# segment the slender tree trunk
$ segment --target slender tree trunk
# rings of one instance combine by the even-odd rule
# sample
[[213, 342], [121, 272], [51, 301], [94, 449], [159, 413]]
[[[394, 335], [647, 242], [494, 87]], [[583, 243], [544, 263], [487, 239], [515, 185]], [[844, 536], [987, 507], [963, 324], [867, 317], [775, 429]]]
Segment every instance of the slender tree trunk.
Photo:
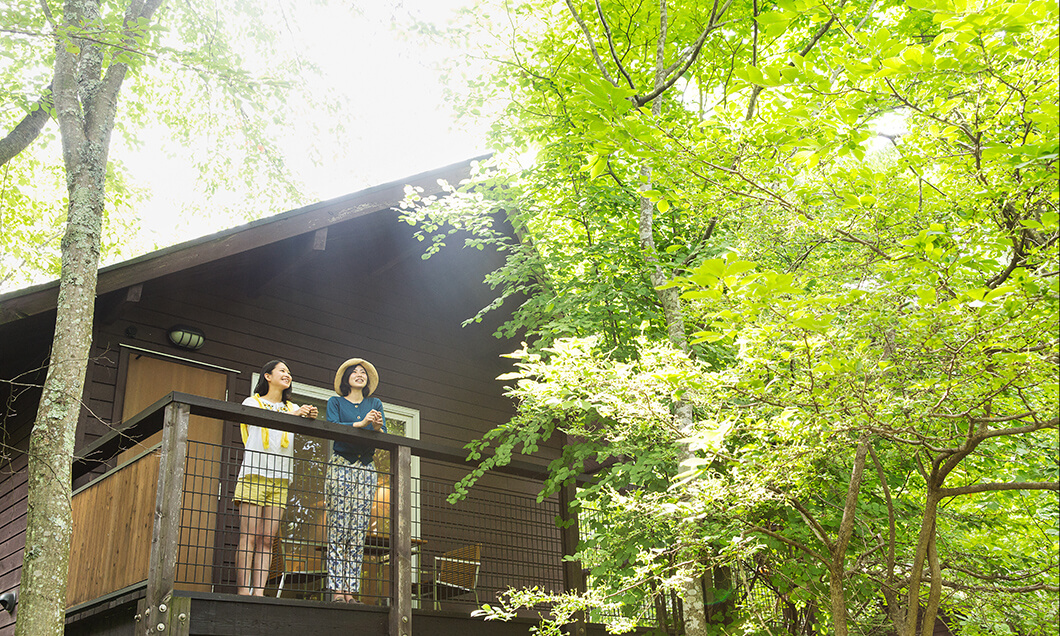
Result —
[[[644, 260], [650, 269], [650, 279], [655, 287], [659, 287], [669, 281], [665, 271], [658, 263], [653, 233], [653, 223], [654, 205], [645, 196], [641, 196], [639, 226], [640, 245]], [[702, 577], [693, 577], [682, 593], [682, 601], [685, 625], [685, 633], [689, 636], [701, 636], [707, 633], [706, 607], [702, 591]], [[662, 306], [670, 342], [676, 347], [687, 353], [689, 349], [686, 336], [681, 300], [675, 287], [655, 291]], [[680, 399], [675, 408], [675, 417], [677, 428], [687, 435], [691, 434], [694, 421], [693, 409], [690, 403]], [[647, 165], [641, 168], [642, 180], [642, 191], [650, 189], [652, 169]], [[653, 105], [653, 111], [659, 108], [658, 98]], [[690, 457], [686, 449], [682, 454], [682, 459]]]
[[932, 636], [934, 632], [934, 626], [941, 599], [941, 568], [937, 551], [937, 534], [933, 528], [928, 547], [928, 562], [932, 577], [930, 587], [928, 602], [925, 611], [921, 631], [924, 636]]
[[868, 449], [874, 463], [881, 486], [883, 490], [888, 512], [888, 522], [887, 551], [885, 565], [885, 579], [882, 584], [881, 591], [885, 601], [887, 617], [895, 626], [903, 625], [905, 616], [902, 612], [902, 602], [896, 586], [894, 573], [896, 538], [896, 523], [894, 505], [883, 467], [871, 445]]
[[[638, 226], [639, 244], [653, 285], [657, 288], [668, 282], [669, 276], [659, 263], [654, 237], [654, 205], [643, 193], [640, 198], [640, 210]], [[707, 632], [706, 609], [701, 576], [695, 576], [682, 591], [682, 602], [686, 636], [705, 636]], [[669, 341], [676, 347], [685, 352], [689, 352], [680, 296], [676, 288], [656, 290], [657, 297], [663, 309]], [[659, 88], [664, 80], [664, 51], [667, 21], [665, 0], [660, 0], [660, 33], [658, 41], [656, 61], [655, 88]], [[677, 428], [687, 435], [691, 434], [694, 420], [692, 406], [682, 399], [676, 404], [675, 417]], [[641, 168], [642, 179], [640, 189], [642, 193], [652, 188], [652, 167], [645, 163]], [[651, 105], [653, 115], [657, 117], [661, 114], [662, 98], [655, 98]], [[685, 458], [689, 455], [685, 450]]]
[[917, 547], [909, 577], [905, 621], [904, 625], [896, 626], [899, 636], [914, 636], [917, 632], [917, 624], [919, 616], [920, 600], [920, 591], [923, 568], [933, 541], [935, 532], [935, 523], [939, 499], [934, 474], [929, 480], [927, 487], [928, 491], [925, 504], [921, 527], [918, 538]]
[[[63, 9], [63, 24], [52, 23], [56, 38], [53, 84], [55, 116], [60, 128], [69, 199], [66, 228], [61, 247], [62, 260], [55, 330], [47, 375], [30, 440], [28, 468], [28, 501], [26, 543], [21, 574], [16, 636], [60, 636], [64, 633], [71, 530], [71, 481], [73, 452], [91, 342], [109, 146], [118, 95], [127, 70], [125, 63], [111, 63], [104, 74], [105, 55], [100, 45], [74, 34], [103, 31], [99, 0], [67, 0]], [[124, 19], [122, 41], [131, 46], [162, 0], [130, 0]]]
[[63, 242], [62, 270], [53, 348], [39, 410], [30, 439], [27, 528], [16, 635], [63, 635], [64, 625], [71, 525], [71, 463], [92, 334], [92, 320], [100, 242], [100, 218], [88, 184], [71, 184], [67, 226]]
[[67, 99], [57, 104], [62, 132], [69, 198], [67, 224], [62, 244], [62, 266], [52, 351], [38, 414], [30, 437], [27, 530], [20, 590], [20, 602], [16, 636], [63, 635], [71, 529], [71, 463], [91, 341], [98, 264], [101, 241], [101, 225], [107, 157], [107, 144], [94, 142], [84, 134], [74, 71], [75, 59], [57, 46], [56, 76], [60, 76]]
[[846, 554], [853, 531], [858, 497], [869, 450], [868, 436], [863, 434], [859, 440], [839, 530], [830, 566], [830, 600], [835, 636], [848, 636], [847, 614], [845, 599], [845, 566]]

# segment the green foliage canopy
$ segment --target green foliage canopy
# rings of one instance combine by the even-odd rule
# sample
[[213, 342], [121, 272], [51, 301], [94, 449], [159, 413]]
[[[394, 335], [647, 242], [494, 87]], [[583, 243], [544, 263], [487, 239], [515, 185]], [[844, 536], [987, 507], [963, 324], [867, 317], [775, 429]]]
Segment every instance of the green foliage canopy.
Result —
[[[120, 41], [125, 2], [101, 2], [101, 20], [82, 36], [102, 45], [102, 69], [117, 61], [130, 65], [115, 120], [104, 223], [103, 263], [131, 257], [154, 247], [140, 237], [141, 213], [149, 193], [131, 178], [128, 164], [145, 145], [158, 146], [164, 154], [181, 159], [204, 196], [189, 209], [172, 209], [171, 228], [210, 217], [219, 208], [248, 220], [306, 203], [305, 194], [287, 166], [276, 134], [307, 113], [331, 114], [345, 105], [325, 83], [313, 84], [318, 68], [281, 40], [286, 15], [298, 9], [292, 5], [241, 1], [226, 3], [222, 12], [212, 2], [165, 2], [134, 42]], [[63, 3], [19, 0], [0, 6], [0, 77], [4, 80], [0, 89], [0, 128], [14, 137], [22, 123], [38, 117], [36, 132], [25, 132], [29, 144], [11, 157], [0, 151], [0, 212], [5, 230], [0, 239], [0, 284], [8, 288], [58, 277], [66, 194], [51, 95], [56, 33], [45, 12], [61, 17]], [[254, 197], [231, 197], [241, 184], [253, 184]]]
[[[603, 466], [579, 492], [584, 541], [578, 556], [593, 572], [592, 591], [554, 599], [558, 624], [580, 609], [624, 607], [624, 621], [644, 617], [645, 603], [705, 572], [717, 592], [767, 587], [785, 610], [780, 616], [746, 597], [717, 621], [745, 633], [809, 629], [809, 616], [833, 632], [915, 634], [918, 607], [932, 617], [940, 608], [968, 634], [1035, 633], [1057, 623], [1057, 502], [1058, 146], [1057, 6], [1053, 2], [910, 2], [640, 3], [565, 3], [501, 3], [476, 11], [499, 45], [483, 56], [498, 61], [491, 74], [468, 80], [468, 111], [500, 103], [494, 129], [498, 151], [536, 154], [530, 168], [499, 164], [459, 195], [425, 205], [411, 195], [407, 215], [437, 247], [456, 229], [472, 232], [471, 245], [509, 250], [509, 262], [489, 280], [518, 305], [510, 328], [527, 334], [511, 393], [521, 406], [517, 417], [469, 447], [485, 468], [566, 435], [546, 496], [591, 465]], [[681, 297], [683, 327], [694, 343], [689, 355], [673, 349], [649, 270], [662, 266]], [[483, 222], [482, 208], [506, 213], [520, 241]], [[520, 592], [487, 615], [504, 616], [543, 597]], [[675, 426], [676, 407], [690, 402], [697, 422], [691, 435]], [[644, 240], [645, 199], [655, 242]], [[474, 484], [478, 470], [457, 486], [457, 495]]]

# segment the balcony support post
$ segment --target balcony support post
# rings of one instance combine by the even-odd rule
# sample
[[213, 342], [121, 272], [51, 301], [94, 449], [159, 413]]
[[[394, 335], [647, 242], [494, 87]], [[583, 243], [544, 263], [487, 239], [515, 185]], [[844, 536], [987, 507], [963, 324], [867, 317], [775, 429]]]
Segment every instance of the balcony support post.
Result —
[[[576, 554], [579, 541], [579, 526], [577, 513], [571, 510], [571, 505], [576, 499], [576, 485], [571, 482], [561, 487], [559, 493], [560, 517], [564, 523], [561, 529], [561, 540], [563, 556], [571, 556]], [[580, 561], [573, 561], [563, 560], [563, 575], [565, 591], [571, 592], [584, 593], [586, 589], [586, 582]], [[586, 632], [585, 616], [583, 612], [578, 612], [574, 617], [575, 623], [568, 626], [573, 636], [585, 636]]]
[[391, 499], [391, 525], [392, 565], [393, 597], [390, 611], [389, 630], [390, 636], [412, 636], [412, 579], [411, 530], [412, 515], [411, 480], [411, 447], [401, 445], [391, 452], [393, 469]]
[[[173, 631], [165, 629], [169, 620], [160, 619], [172, 617], [173, 593], [177, 564], [187, 448], [190, 408], [188, 404], [174, 402], [166, 406], [165, 412], [151, 550], [143, 619], [138, 623], [137, 634], [159, 634], [165, 631], [167, 636]], [[185, 609], [185, 626], [187, 614]]]

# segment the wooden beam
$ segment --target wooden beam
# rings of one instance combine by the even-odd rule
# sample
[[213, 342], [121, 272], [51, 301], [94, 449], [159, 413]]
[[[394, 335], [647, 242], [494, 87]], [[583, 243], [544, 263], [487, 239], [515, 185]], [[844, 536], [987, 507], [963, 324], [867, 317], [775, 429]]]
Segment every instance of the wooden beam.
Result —
[[286, 253], [283, 266], [277, 268], [271, 267], [253, 268], [248, 272], [244, 282], [247, 298], [256, 298], [261, 294], [262, 290], [270, 286], [278, 279], [296, 271], [306, 263], [320, 254], [326, 247], [328, 229], [326, 227], [318, 230], [308, 237], [298, 237], [290, 246], [290, 251]]
[[326, 247], [328, 230], [327, 226], [318, 230], [314, 233], [312, 249], [316, 251], [324, 251]]
[[141, 599], [138, 604], [135, 619], [134, 634], [163, 634], [167, 636], [189, 636], [190, 632], [192, 598], [185, 596], [176, 596], [170, 595], [161, 606], [150, 612], [146, 599]]
[[[120, 316], [123, 311], [131, 304], [139, 302], [142, 296], [143, 283], [126, 288], [125, 293], [113, 300], [111, 306], [105, 310], [100, 308], [101, 315], [97, 320], [97, 324], [108, 325], [113, 324]], [[97, 299], [97, 306], [101, 303]]]
[[190, 405], [174, 402], [165, 407], [164, 426], [157, 488], [155, 517], [144, 611], [144, 631], [137, 631], [142, 634], [169, 634], [168, 626], [173, 594], [178, 554], [180, 527], [187, 449]]

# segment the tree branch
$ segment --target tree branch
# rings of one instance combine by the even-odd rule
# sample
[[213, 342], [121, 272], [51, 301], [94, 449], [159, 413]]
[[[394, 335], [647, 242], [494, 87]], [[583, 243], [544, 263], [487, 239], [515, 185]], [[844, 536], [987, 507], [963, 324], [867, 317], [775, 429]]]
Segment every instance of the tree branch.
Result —
[[845, 557], [846, 550], [853, 532], [856, 509], [864, 468], [868, 452], [868, 438], [867, 433], [863, 433], [858, 443], [844, 507], [836, 542], [833, 557], [837, 572], [841, 572]]
[[796, 509], [810, 527], [813, 532], [831, 554], [835, 552], [834, 547], [827, 535], [824, 529], [816, 520], [809, 511], [796, 500], [794, 498], [786, 496], [786, 500], [792, 507]]
[[828, 565], [828, 560], [808, 546], [770, 530], [759, 526], [752, 525], [748, 525], [748, 529], [752, 531], [767, 535], [785, 544], [804, 552], [819, 561], [824, 565]]
[[1014, 348], [993, 347], [982, 350], [985, 355], [992, 355], [1000, 353], [1027, 353], [1041, 351], [1051, 349], [1057, 345], [1056, 341], [1048, 343], [1034, 346]]
[[999, 423], [1023, 419], [1035, 415], [1032, 411], [1008, 416], [980, 418], [972, 417], [967, 413], [954, 414], [940, 413], [929, 413], [928, 416], [932, 417], [936, 417], [944, 419], [959, 419], [968, 418], [969, 421], [976, 424], [993, 423]]
[[[836, 19], [833, 15], [825, 24], [820, 27], [809, 43], [798, 53], [803, 58], [820, 40], [827, 32]], [[765, 87], [756, 85], [752, 89], [752, 93], [748, 105], [745, 120], [749, 120], [753, 117], [756, 106], [758, 96]], [[789, 62], [788, 67], [794, 67], [794, 62]], [[840, 7], [844, 4], [840, 2]]]
[[838, 229], [834, 230], [839, 234], [847, 238], [851, 242], [857, 243], [867, 247], [886, 260], [891, 260], [891, 257], [876, 246], [854, 236], [843, 230]]
[[53, 106], [52, 84], [49, 84], [40, 97], [31, 107], [27, 114], [12, 130], [9, 134], [0, 141], [0, 166], [5, 164], [24, 150], [37, 138], [45, 125], [51, 117], [50, 112]]
[[883, 490], [888, 512], [888, 545], [886, 567], [886, 576], [885, 585], [888, 590], [894, 590], [894, 568], [895, 558], [896, 524], [894, 507], [889, 486], [886, 479], [886, 473], [871, 444], [870, 443], [868, 450], [876, 468], [877, 475]]
[[1053, 428], [1057, 428], [1059, 423], [1058, 418], [1054, 418], [1045, 422], [1036, 423], [1021, 427], [992, 430], [981, 433], [977, 436], [983, 440], [995, 437], [1011, 435], [1018, 435], [1039, 430]]
[[665, 69], [664, 76], [669, 78], [647, 95], [634, 97], [634, 102], [638, 107], [647, 104], [671, 87], [677, 80], [681, 78], [688, 69], [696, 60], [709, 34], [724, 24], [716, 21], [718, 17], [724, 15], [734, 0], [727, 0], [725, 5], [712, 17], [710, 22], [693, 45], [688, 53], [689, 57], [684, 65], [674, 74], [670, 76], [670, 69]]
[[1026, 250], [1025, 229], [1011, 239], [1013, 245], [1012, 252], [1012, 256], [1009, 263], [1004, 270], [994, 276], [984, 284], [987, 288], [994, 289], [1006, 281], [1018, 267], [1022, 266], [1027, 257]]
[[1022, 581], [1035, 576], [1039, 576], [1051, 570], [1057, 569], [1057, 563], [1051, 563], [1035, 571], [1016, 572], [1011, 575], [991, 574], [987, 575], [954, 565], [950, 564], [945, 565], [942, 569], [957, 571], [982, 581]]
[[[971, 585], [943, 579], [941, 583], [943, 586], [955, 589], [978, 592], [1009, 593], [1026, 593], [1038, 591], [1046, 591], [1055, 593], [1060, 591], [1060, 587], [1041, 583], [1032, 585], [1011, 587], [1003, 586], [987, 586]], [[924, 582], [930, 582], [930, 577], [926, 577], [921, 580]]]
[[994, 483], [978, 484], [960, 487], [939, 489], [938, 492], [941, 497], [950, 497], [983, 492], [1012, 491], [1010, 490], [1045, 490], [1060, 491], [1060, 482], [998, 482]]
[[52, 26], [53, 30], [58, 26], [55, 21], [49, 5], [48, 4], [48, 0], [39, 0], [39, 4], [46, 19], [48, 23]]
[[[106, 100], [102, 102], [96, 101], [101, 107], [91, 109], [86, 115], [86, 130], [90, 131], [111, 130], [117, 102], [117, 96], [128, 69], [128, 64], [123, 62], [114, 62], [108, 68], [96, 100]], [[134, 0], [129, 4], [124, 17], [122, 35], [122, 44], [131, 47], [137, 40], [140, 19], [149, 20], [161, 4], [162, 0]]]
[[599, 0], [595, 0], [595, 4], [599, 18], [603, 27], [612, 58], [618, 69], [625, 78], [630, 88], [635, 89], [635, 85], [629, 74], [623, 66], [619, 58], [615, 47], [613, 38], [610, 27], [606, 19], [602, 8], [600, 4]]
[[598, 53], [591, 34], [585, 22], [578, 13], [571, 0], [566, 0], [566, 5], [585, 36], [588, 46], [599, 69], [608, 82], [617, 87], [618, 83], [611, 76]]

